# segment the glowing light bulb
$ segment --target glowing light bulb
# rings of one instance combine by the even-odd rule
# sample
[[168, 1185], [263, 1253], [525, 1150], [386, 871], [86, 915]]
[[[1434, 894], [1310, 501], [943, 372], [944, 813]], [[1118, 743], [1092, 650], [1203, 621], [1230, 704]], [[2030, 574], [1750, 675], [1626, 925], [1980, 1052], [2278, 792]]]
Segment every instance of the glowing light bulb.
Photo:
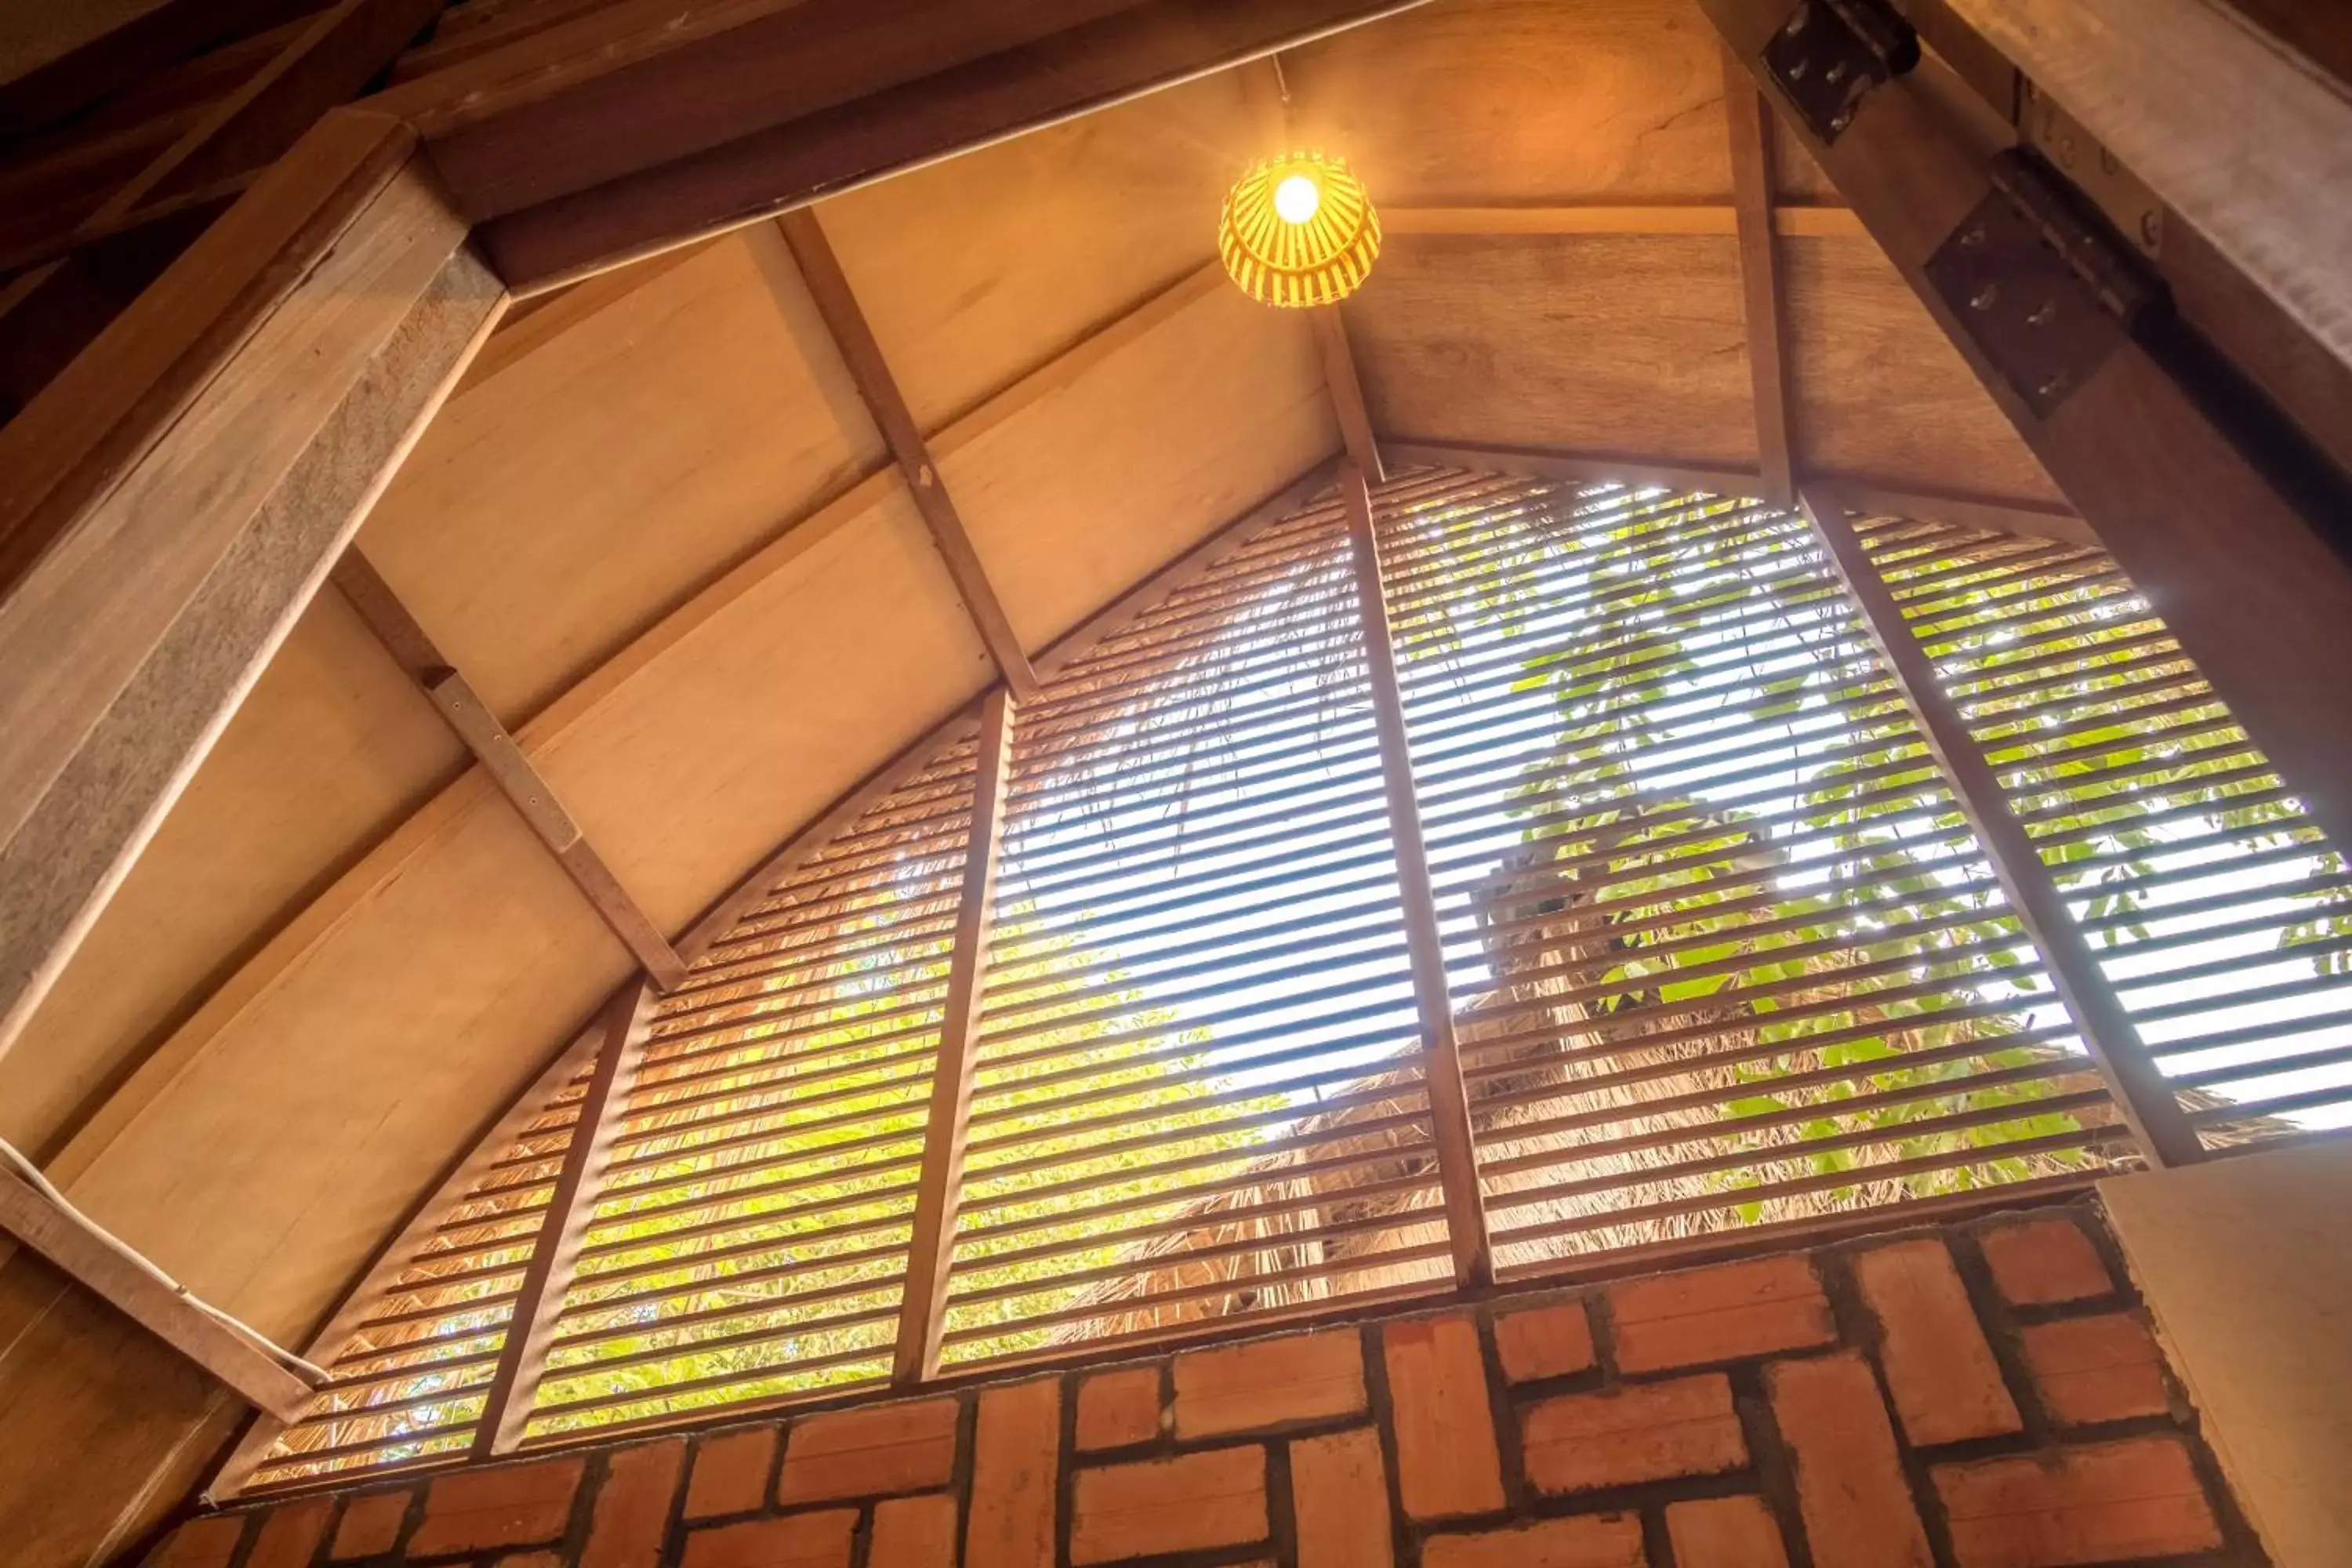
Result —
[[1305, 174], [1295, 174], [1282, 180], [1275, 192], [1274, 204], [1278, 216], [1289, 224], [1301, 225], [1311, 219], [1320, 206], [1320, 190], [1317, 181]]

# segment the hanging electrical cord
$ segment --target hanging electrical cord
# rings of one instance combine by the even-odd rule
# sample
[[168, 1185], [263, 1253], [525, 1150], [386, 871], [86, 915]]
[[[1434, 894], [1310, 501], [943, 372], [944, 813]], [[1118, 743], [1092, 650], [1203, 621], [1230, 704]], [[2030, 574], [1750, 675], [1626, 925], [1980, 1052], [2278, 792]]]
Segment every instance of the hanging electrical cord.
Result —
[[195, 1309], [223, 1325], [314, 1389], [330, 1381], [321, 1368], [280, 1346], [238, 1319], [202, 1300], [133, 1248], [100, 1226], [72, 1204], [27, 1157], [5, 1140], [0, 1140], [0, 1162], [92, 1237]]

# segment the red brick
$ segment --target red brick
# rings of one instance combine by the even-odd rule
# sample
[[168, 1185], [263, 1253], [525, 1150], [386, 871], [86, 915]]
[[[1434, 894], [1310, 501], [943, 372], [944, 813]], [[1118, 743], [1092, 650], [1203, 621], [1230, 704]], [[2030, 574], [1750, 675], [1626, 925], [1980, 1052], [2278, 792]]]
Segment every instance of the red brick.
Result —
[[1074, 1481], [1069, 1560], [1076, 1566], [1189, 1551], [1243, 1545], [1268, 1538], [1265, 1451], [1255, 1445], [1196, 1451], [1172, 1458], [1077, 1470]]
[[2062, 1426], [2077, 1426], [2166, 1413], [2170, 1406], [2162, 1356], [2149, 1331], [2129, 1313], [2112, 1313], [2032, 1325], [2021, 1331], [2022, 1350], [2045, 1411]]
[[1980, 1246], [1995, 1283], [2004, 1299], [2015, 1305], [2046, 1305], [2105, 1296], [2116, 1288], [2112, 1278], [2085, 1233], [2068, 1218], [2042, 1218], [1990, 1230], [1980, 1237]]
[[1780, 1530], [1768, 1505], [1758, 1496], [1739, 1496], [1674, 1503], [1665, 1510], [1665, 1521], [1677, 1568], [1787, 1568], [1788, 1559]]
[[1080, 1451], [1095, 1451], [1151, 1441], [1160, 1436], [1162, 1418], [1161, 1373], [1156, 1365], [1112, 1370], [1088, 1376], [1080, 1384], [1077, 1402], [1076, 1445]]
[[1578, 1301], [1496, 1315], [1494, 1331], [1504, 1372], [1509, 1382], [1520, 1383], [1581, 1373], [1594, 1366], [1596, 1356], [1589, 1321], [1583, 1303]]
[[180, 1526], [148, 1559], [150, 1568], [226, 1568], [241, 1542], [250, 1513], [193, 1519]]
[[1774, 1416], [1795, 1468], [1801, 1511], [1816, 1568], [1929, 1568], [1932, 1559], [1895, 1447], [1894, 1434], [1874, 1375], [1859, 1355], [1850, 1352], [1826, 1357], [1774, 1363], [1764, 1374]]
[[887, 1500], [877, 1505], [868, 1568], [956, 1568], [956, 1547], [959, 1515], [958, 1500], [952, 1492]]
[[773, 1425], [719, 1433], [703, 1438], [695, 1452], [684, 1508], [684, 1517], [691, 1521], [759, 1510], [765, 1506], [779, 1432]]
[[407, 1555], [417, 1557], [506, 1546], [530, 1545], [551, 1541], [564, 1533], [585, 1462], [581, 1455], [538, 1463], [444, 1475], [435, 1479], [427, 1491], [424, 1519], [406, 1546]]
[[1465, 1317], [1391, 1322], [1382, 1331], [1384, 1362], [1391, 1392], [1401, 1495], [1408, 1516], [1420, 1521], [1496, 1511], [1504, 1506], [1501, 1469], [1485, 1368], [1475, 1324]]
[[332, 1500], [320, 1497], [280, 1509], [267, 1517], [244, 1568], [310, 1568], [332, 1514]]
[[1936, 1467], [1931, 1475], [1949, 1517], [1954, 1552], [1960, 1568], [2039, 1568], [2175, 1556], [2219, 1547], [2221, 1534], [2185, 1448], [2179, 1439], [2168, 1435], [2079, 1448]]
[[1425, 1542], [1421, 1559], [1423, 1568], [1644, 1568], [1646, 1561], [1638, 1519], [1623, 1514], [1578, 1516], [1473, 1534], [1436, 1535]]
[[778, 1488], [779, 1501], [788, 1504], [932, 1489], [949, 1484], [955, 1466], [959, 1406], [951, 1398], [847, 1410], [808, 1417], [795, 1424], [789, 1436]]
[[347, 1500], [329, 1552], [331, 1561], [380, 1555], [390, 1552], [397, 1540], [413, 1496], [406, 1491], [359, 1495]]
[[1634, 1280], [1612, 1287], [1609, 1291], [1618, 1368], [1628, 1373], [1652, 1372], [1728, 1361], [1833, 1343], [1837, 1333], [1828, 1303], [1808, 1258], [1782, 1257], [1718, 1266], [1705, 1269]]
[[1853, 1258], [1854, 1275], [1863, 1297], [1883, 1328], [1881, 1363], [1906, 1435], [1914, 1445], [1935, 1445], [2020, 1431], [2021, 1421], [1946, 1245], [1938, 1240], [1924, 1239], [1869, 1249]]
[[617, 1449], [611, 1454], [605, 1479], [595, 1498], [589, 1534], [580, 1568], [656, 1568], [661, 1558], [669, 1520], [670, 1507], [685, 1461], [686, 1441], [674, 1438]]
[[1173, 1414], [1176, 1435], [1182, 1441], [1273, 1429], [1287, 1424], [1333, 1419], [1364, 1413], [1368, 1407], [1360, 1334], [1351, 1328], [1201, 1350], [1179, 1355], [1173, 1363]]
[[688, 1534], [680, 1568], [847, 1568], [858, 1516], [855, 1509], [797, 1514], [779, 1519], [757, 1520], [698, 1530]]
[[1747, 1464], [1749, 1454], [1727, 1378], [1719, 1373], [1599, 1392], [1559, 1396], [1531, 1406], [1522, 1415], [1523, 1449], [1528, 1478], [1538, 1489], [1553, 1495], [1737, 1469]]
[[971, 1510], [966, 1534], [964, 1568], [1055, 1568], [1055, 1519], [1061, 1410], [1059, 1380], [1050, 1378], [983, 1391], [979, 1396]]
[[1377, 1430], [1368, 1427], [1293, 1441], [1289, 1449], [1298, 1568], [1390, 1568], [1393, 1562], [1392, 1526], [1383, 1459]]

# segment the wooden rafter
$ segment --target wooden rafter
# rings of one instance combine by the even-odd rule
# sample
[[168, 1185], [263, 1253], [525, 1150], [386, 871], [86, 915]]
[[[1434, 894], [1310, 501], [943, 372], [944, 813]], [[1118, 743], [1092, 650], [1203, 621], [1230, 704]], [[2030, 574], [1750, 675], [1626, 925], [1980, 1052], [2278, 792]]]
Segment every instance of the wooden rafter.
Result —
[[[1436, 204], [1380, 208], [1384, 236], [1547, 236], [1608, 235], [1736, 237], [1740, 231], [1736, 205], [1709, 203], [1653, 202], [1627, 204], [1538, 205], [1504, 207]], [[1782, 237], [1864, 238], [1867, 234], [1851, 210], [1841, 206], [1779, 205], [1769, 214], [1773, 233]]]
[[1740, 61], [1727, 49], [1724, 55], [1725, 98], [1747, 337], [1763, 499], [1779, 507], [1790, 508], [1795, 501], [1795, 440], [1773, 216], [1770, 110]]
[[803, 208], [777, 220], [820, 314], [885, 440], [978, 633], [1003, 679], [1021, 700], [1033, 700], [1039, 686], [1025, 652], [947, 489], [945, 480], [814, 212]]
[[356, 546], [347, 551], [332, 571], [336, 586], [474, 757], [598, 914], [661, 991], [674, 990], [685, 979], [685, 964], [662, 931], [620, 882], [563, 805], [553, 788], [362, 552]]
[[[2352, 204], [2343, 197], [2352, 179], [2352, 97], [2230, 5], [2215, 0], [1945, 0], [1950, 10], [2061, 103], [2115, 156], [2341, 362], [2352, 363]], [[2340, 8], [2318, 5], [2294, 9], [2335, 16], [2316, 26], [2344, 34]]]
[[976, 782], [923, 1151], [917, 1187], [893, 1364], [893, 1380], [905, 1384], [934, 1376], [939, 1372], [979, 1051], [978, 1040], [1011, 772], [1016, 709], [1002, 688], [986, 699], [980, 724]]
[[2093, 950], [2025, 826], [2012, 812], [1999, 777], [1939, 680], [1933, 663], [1842, 510], [1831, 499], [1808, 493], [1801, 500], [1813, 533], [1851, 599], [1993, 869], [2009, 906], [2038, 952], [2065, 1009], [2152, 1167], [2194, 1163], [2202, 1147]]
[[1475, 1148], [1430, 863], [1415, 784], [1372, 503], [1363, 472], [1350, 461], [1341, 466], [1338, 482], [1346, 510], [1369, 685], [1424, 1063], [1423, 1073], [1455, 1283], [1465, 1287], [1492, 1281], [1496, 1269], [1477, 1170]]
[[[161, 226], [187, 209], [214, 210], [240, 192], [249, 173], [284, 153], [323, 113], [354, 95], [434, 17], [444, 0], [340, 0], [299, 30], [237, 89], [227, 94], [101, 203], [64, 242], [68, 249], [136, 229]], [[75, 277], [70, 255], [33, 265], [0, 289], [0, 357], [12, 395], [28, 396], [104, 325], [105, 317], [81, 310], [76, 330], [60, 332], [49, 319], [72, 310], [91, 289]]]
[[[1617, 481], [1738, 495], [1758, 493], [1761, 481], [1756, 468], [1692, 462], [1672, 457], [1497, 446], [1392, 437], [1385, 444], [1390, 456], [1402, 466], [1432, 465], [1580, 482]], [[1864, 477], [1824, 472], [1808, 478], [1807, 488], [1837, 495], [1853, 510], [1947, 522], [1991, 531], [2092, 544], [2097, 539], [2082, 519], [2067, 508], [2026, 499], [1904, 487]]]
[[1789, 16], [1781, 0], [1702, 0], [1703, 8], [1779, 110], [1785, 133], [1797, 134], [2117, 563], [2159, 605], [2180, 644], [2335, 845], [2352, 847], [2352, 726], [2343, 721], [2344, 693], [2352, 689], [2352, 567], [2310, 523], [2288, 479], [2262, 465], [2141, 342], [2123, 333], [2054, 408], [2041, 413], [2015, 388], [1927, 276], [1928, 264], [1995, 195], [1987, 135], [1927, 67], [1870, 89], [1835, 142], [1824, 142], [1806, 129], [1763, 68], [1763, 49]]

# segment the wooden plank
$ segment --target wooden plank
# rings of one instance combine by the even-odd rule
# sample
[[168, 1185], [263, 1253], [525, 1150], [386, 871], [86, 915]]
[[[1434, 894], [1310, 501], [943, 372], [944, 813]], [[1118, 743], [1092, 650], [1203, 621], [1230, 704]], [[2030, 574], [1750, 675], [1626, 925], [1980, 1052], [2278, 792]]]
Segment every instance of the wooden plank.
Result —
[[893, 1362], [893, 1380], [902, 1385], [928, 1379], [939, 1373], [978, 1055], [978, 1037], [1014, 737], [1015, 708], [1007, 692], [999, 688], [983, 703], [975, 791], [947, 992], [943, 1007]]
[[2340, 195], [2352, 184], [2352, 97], [2277, 39], [2216, 0], [1947, 0], [1952, 11], [2066, 108], [2100, 142], [2342, 363], [2352, 363], [2352, 210]]
[[1772, 217], [1773, 205], [1770, 109], [1749, 79], [1743, 64], [1727, 49], [1724, 56], [1725, 96], [1748, 339], [1763, 500], [1787, 509], [1795, 501], [1795, 467], [1789, 374]]
[[[1738, 206], [1708, 203], [1654, 202], [1630, 204], [1593, 204], [1496, 206], [1430, 205], [1381, 208], [1384, 236], [1466, 235], [1471, 236], [1683, 235], [1734, 237], [1739, 233]], [[1849, 208], [1814, 205], [1781, 205], [1770, 211], [1771, 232], [1780, 237], [1866, 237], [1866, 232]]]
[[504, 292], [463, 245], [464, 226], [396, 136], [337, 114], [242, 202], [0, 437], [0, 534], [56, 524], [59, 536], [0, 608], [0, 726], [11, 738], [0, 759], [0, 881], [10, 892], [0, 927], [0, 1052], [13, 1041], [494, 320]]
[[478, 1423], [474, 1455], [478, 1458], [512, 1453], [520, 1445], [553, 1341], [553, 1333], [594, 1208], [594, 1191], [605, 1165], [620, 1108], [625, 1102], [651, 1029], [656, 997], [650, 984], [624, 985], [605, 1009], [594, 1074], [585, 1092], [518, 1296]]
[[293, 1418], [312, 1396], [310, 1385], [251, 1342], [191, 1302], [184, 1291], [129, 1258], [11, 1170], [0, 1169], [0, 1227], [256, 1405], [280, 1420]]
[[2037, 950], [2069, 1016], [2150, 1165], [2160, 1169], [2201, 1159], [2201, 1146], [2152, 1058], [2024, 826], [2011, 810], [2005, 790], [1842, 510], [1829, 498], [1808, 493], [1801, 498], [1803, 512], [1887, 668], [1995, 873], [2009, 905]]
[[1322, 353], [1328, 384], [1349, 458], [1376, 482], [1384, 482], [1386, 476], [1347, 331], [1338, 305], [1310, 310]]
[[1419, 810], [1370, 492], [1360, 468], [1343, 463], [1338, 481], [1347, 511], [1370, 688], [1424, 1058], [1424, 1074], [1455, 1284], [1465, 1286], [1491, 1283], [1495, 1267], [1476, 1163], [1475, 1148], [1426, 847]]
[[[740, 226], [923, 163], [1072, 118], [1421, 4], [1423, 0], [1144, 0], [1024, 45], [973, 58], [850, 102], [821, 94], [835, 106], [813, 112], [783, 93], [768, 93], [740, 134], [653, 169], [590, 89], [571, 94], [562, 112], [600, 146], [597, 183], [492, 218], [478, 235], [488, 257], [518, 292], [551, 286], [719, 229]], [[803, 75], [803, 58], [831, 58], [784, 30], [740, 59]], [[679, 50], [644, 68], [672, 94], [689, 97], [707, 65]], [[546, 71], [572, 68], [549, 60], [575, 47], [567, 35], [600, 23], [596, 16], [516, 46], [538, 52]], [[529, 166], [536, 152], [502, 124], [493, 167]], [[447, 90], [430, 77], [384, 97], [390, 104], [416, 90], [420, 112]], [[455, 78], [501, 60], [502, 50], [446, 75]], [[925, 24], [892, 12], [897, 28], [919, 31]], [[674, 6], [651, 7], [666, 26]], [[956, 10], [947, 0], [932, 0], [931, 10]]]
[[605, 922], [662, 992], [674, 990], [685, 980], [686, 965], [666, 937], [604, 862], [551, 785], [497, 717], [480, 700], [362, 552], [355, 547], [346, 551], [331, 573], [337, 587], [417, 686]]
[[[412, 1266], [415, 1255], [464, 1196], [507, 1153], [529, 1125], [597, 1054], [604, 1040], [608, 1003], [598, 1008], [594, 1021], [566, 1042], [505, 1108], [470, 1132], [442, 1173], [336, 1298], [337, 1305], [306, 1341], [303, 1354], [314, 1362], [331, 1357], [346, 1344], [358, 1324], [371, 1314], [398, 1277]], [[236, 1496], [287, 1426], [288, 1421], [264, 1413], [248, 1426], [203, 1491], [205, 1502], [215, 1505]]]
[[1021, 700], [1033, 700], [1039, 689], [1035, 675], [940, 476], [933, 458], [814, 213], [803, 210], [787, 214], [778, 221], [827, 330], [843, 355], [861, 396], [877, 422], [966, 607], [1001, 675]]
[[1809, 483], [1808, 489], [1832, 497], [1851, 511], [1949, 523], [1983, 531], [2047, 539], [2103, 549], [2095, 529], [2070, 510], [2051, 504], [1883, 486], [1867, 481], [1827, 478]]
[[2352, 847], [2352, 729], [2345, 706], [2352, 687], [2352, 567], [2210, 419], [2200, 404], [2137, 342], [2126, 341], [2047, 417], [2037, 416], [1984, 357], [1924, 276], [1926, 263], [1990, 192], [1986, 147], [1927, 68], [1872, 91], [1833, 146], [1810, 136], [1760, 71], [1760, 48], [1787, 14], [1776, 0], [1702, 0], [1704, 8], [1781, 110], [1784, 132], [1801, 138], [2100, 541], [2147, 595], [2221, 698], [2335, 845]]

